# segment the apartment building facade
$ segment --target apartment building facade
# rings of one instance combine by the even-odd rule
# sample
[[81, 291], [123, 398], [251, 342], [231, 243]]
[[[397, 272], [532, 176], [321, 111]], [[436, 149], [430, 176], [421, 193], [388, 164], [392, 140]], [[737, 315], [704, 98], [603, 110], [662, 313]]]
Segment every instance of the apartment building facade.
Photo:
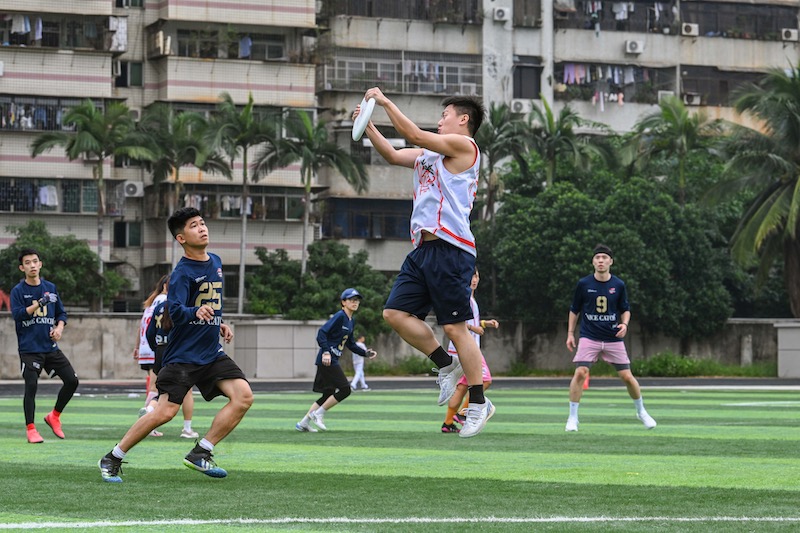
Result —
[[[674, 94], [712, 116], [739, 121], [729, 104], [737, 85], [758, 79], [769, 68], [785, 68], [800, 62], [797, 0], [653, 1], [606, 2], [578, 0], [414, 0], [388, 3], [375, 0], [60, 0], [0, 1], [0, 226], [19, 225], [32, 218], [44, 218], [53, 234], [73, 233], [96, 249], [97, 192], [88, 161], [70, 161], [57, 150], [31, 160], [29, 142], [43, 131], [67, 128], [60, 119], [66, 109], [87, 98], [101, 106], [112, 100], [124, 101], [137, 116], [153, 102], [169, 102], [179, 109], [211, 112], [221, 92], [228, 92], [237, 104], [246, 104], [249, 94], [263, 110], [308, 109], [327, 122], [338, 143], [369, 164], [370, 190], [360, 196], [334, 171], [319, 175], [314, 209], [321, 226], [317, 237], [338, 239], [354, 250], [367, 249], [373, 267], [392, 273], [409, 250], [408, 219], [412, 186], [408, 169], [388, 167], [365, 139], [352, 142], [350, 114], [367, 88], [378, 85], [420, 126], [435, 130], [444, 96], [477, 93], [488, 103], [505, 102], [523, 114], [543, 95], [558, 110], [567, 103], [585, 118], [606, 123], [616, 131], [627, 131], [665, 95]], [[146, 171], [125, 161], [105, 161], [108, 207], [103, 260], [135, 283], [116, 307], [126, 311], [176, 259], [165, 222], [170, 205], [196, 205], [204, 212], [214, 236], [214, 247], [227, 266], [227, 298], [236, 298], [242, 208], [248, 210], [246, 265], [257, 265], [254, 247], [286, 248], [292, 257], [300, 258], [303, 207], [299, 167], [277, 170], [251, 187], [252, 205], [241, 206], [242, 163], [231, 180], [188, 168], [181, 169], [182, 198], [173, 198], [171, 183], [155, 187]], [[379, 108], [372, 119], [396, 147], [406, 146]], [[14, 237], [2, 233], [0, 246], [7, 246]]]

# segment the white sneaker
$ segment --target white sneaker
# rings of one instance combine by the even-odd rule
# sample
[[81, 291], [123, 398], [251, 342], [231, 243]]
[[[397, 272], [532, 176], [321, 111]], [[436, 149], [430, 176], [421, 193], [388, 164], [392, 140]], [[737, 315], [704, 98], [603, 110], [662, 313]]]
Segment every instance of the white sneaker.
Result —
[[180, 436], [181, 438], [192, 439], [196, 439], [200, 436], [199, 435], [196, 431], [192, 430], [187, 430], [184, 428], [181, 433]]
[[326, 431], [327, 429], [326, 425], [324, 424], [324, 420], [323, 415], [319, 414], [315, 412], [311, 412], [309, 415], [310, 420], [322, 431]]
[[302, 421], [297, 423], [296, 424], [295, 429], [300, 432], [317, 432], [319, 431], [315, 428], [311, 427], [308, 423], [303, 423]]
[[637, 413], [637, 418], [642, 422], [646, 429], [654, 429], [657, 425], [656, 421], [646, 412], [644, 411], [641, 413]]
[[578, 419], [573, 417], [568, 417], [568, 420], [566, 424], [565, 431], [568, 432], [577, 432], [578, 430]]
[[482, 431], [485, 426], [487, 421], [492, 417], [495, 412], [495, 407], [487, 397], [484, 404], [470, 404], [467, 413], [466, 421], [460, 431], [459, 436], [466, 438], [473, 437]]
[[449, 365], [439, 369], [434, 369], [438, 374], [437, 383], [440, 388], [440, 394], [438, 400], [438, 405], [442, 406], [448, 403], [448, 402], [455, 392], [458, 382], [463, 375], [463, 369], [460, 363], [458, 356], [452, 356], [453, 362]]

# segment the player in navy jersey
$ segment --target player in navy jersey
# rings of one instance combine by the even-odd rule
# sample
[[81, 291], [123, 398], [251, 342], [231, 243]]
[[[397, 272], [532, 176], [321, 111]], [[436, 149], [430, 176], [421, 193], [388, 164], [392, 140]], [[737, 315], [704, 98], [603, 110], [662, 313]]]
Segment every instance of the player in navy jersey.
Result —
[[55, 285], [41, 277], [42, 262], [37, 251], [32, 249], [23, 249], [19, 255], [19, 269], [26, 275], [11, 291], [11, 311], [16, 325], [22, 377], [25, 383], [23, 405], [28, 443], [44, 443], [34, 424], [35, 404], [39, 376], [43, 368], [50, 377], [57, 376], [63, 381], [54, 408], [44, 419], [58, 438], [65, 439], [59, 416], [73, 396], [79, 384], [78, 378], [70, 362], [56, 344], [61, 338], [68, 318]]
[[630, 363], [623, 339], [627, 333], [631, 316], [625, 283], [610, 272], [613, 261], [611, 248], [599, 243], [594, 249], [592, 262], [594, 273], [579, 280], [570, 309], [566, 345], [570, 351], [575, 350], [575, 328], [580, 318], [580, 338], [573, 361], [577, 366], [570, 385], [570, 411], [565, 430], [569, 432], [578, 431], [578, 409], [583, 390], [584, 381], [588, 378], [591, 366], [601, 356], [616, 369], [636, 407], [637, 416], [648, 430], [657, 426], [656, 422], [645, 410], [639, 384], [630, 369]]
[[169, 218], [168, 225], [172, 234], [184, 249], [184, 256], [172, 272], [168, 291], [167, 308], [173, 325], [156, 384], [160, 396], [155, 410], [138, 419], [112, 451], [101, 458], [98, 464], [103, 480], [120, 484], [121, 463], [128, 451], [147, 436], [152, 430], [170, 421], [177, 413], [186, 394], [196, 385], [207, 402], [222, 394], [229, 399], [216, 415], [208, 432], [184, 458], [184, 465], [215, 478], [225, 477], [228, 473], [214, 463], [213, 448], [236, 427], [252, 404], [254, 395], [242, 371], [225, 353], [220, 343], [220, 336], [228, 343], [233, 339], [232, 330], [222, 320], [223, 272], [219, 257], [206, 251], [209, 241], [209, 233], [204, 220], [197, 209], [188, 207], [179, 209]]
[[[376, 105], [383, 107], [397, 132], [416, 148], [395, 149], [371, 121], [367, 124], [366, 133], [376, 150], [390, 164], [414, 169], [414, 189], [411, 219], [411, 237], [414, 250], [406, 257], [384, 308], [383, 317], [405, 341], [429, 357], [438, 369], [440, 390], [438, 405], [446, 405], [455, 392], [459, 379], [465, 374], [469, 385], [469, 406], [461, 437], [472, 437], [480, 432], [494, 412], [494, 406], [483, 393], [481, 354], [466, 325], [472, 317], [469, 286], [475, 269], [476, 249], [469, 218], [477, 190], [480, 165], [480, 152], [473, 138], [481, 125], [485, 112], [482, 102], [473, 96], [452, 96], [442, 102], [444, 109], [438, 122], [437, 133], [422, 130], [400, 111], [396, 105], [376, 87], [365, 92], [365, 100], [374, 99]], [[443, 348], [424, 319], [432, 308], [438, 321], [456, 348], [458, 355], [451, 355]], [[353, 114], [354, 120], [360, 111], [358, 107]]]
[[342, 309], [333, 315], [317, 332], [317, 342], [320, 347], [315, 362], [317, 371], [313, 387], [313, 391], [321, 394], [320, 398], [314, 402], [306, 415], [295, 427], [300, 432], [313, 432], [317, 430], [309, 425], [309, 421], [325, 432], [324, 414], [351, 394], [351, 386], [339, 363], [340, 358], [345, 347], [349, 348], [354, 354], [372, 359], [377, 355], [376, 351], [359, 347], [353, 337], [355, 323], [353, 316], [360, 306], [362, 296], [355, 288], [347, 288], [340, 296]]

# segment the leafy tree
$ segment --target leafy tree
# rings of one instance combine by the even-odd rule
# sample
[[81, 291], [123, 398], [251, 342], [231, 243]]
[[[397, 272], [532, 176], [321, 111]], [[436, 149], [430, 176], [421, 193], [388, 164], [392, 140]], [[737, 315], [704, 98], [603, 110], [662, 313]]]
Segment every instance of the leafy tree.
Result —
[[686, 200], [686, 163], [691, 152], [700, 151], [708, 158], [712, 141], [718, 137], [721, 132], [721, 123], [717, 120], [710, 120], [702, 110], [691, 114], [681, 100], [673, 95], [661, 100], [658, 111], [644, 117], [635, 126], [635, 134], [631, 137], [632, 153], [638, 169], [645, 165], [654, 154], [663, 154], [677, 159], [678, 173], [678, 196], [680, 205], [684, 205]]
[[[252, 92], [249, 96], [248, 103], [240, 110], [228, 93], [223, 93], [215, 113], [210, 120], [207, 132], [207, 138], [212, 152], [221, 152], [228, 158], [230, 169], [234, 169], [236, 160], [242, 158], [241, 232], [240, 251], [238, 300], [237, 312], [242, 314], [245, 296], [245, 273], [247, 234], [247, 209], [249, 194], [249, 150], [262, 145], [265, 153], [272, 153], [277, 142], [277, 131], [280, 117], [261, 117], [255, 112]], [[258, 181], [265, 173], [254, 172], [252, 181]]]
[[[170, 213], [176, 209], [176, 204], [181, 195], [182, 185], [180, 178], [180, 171], [183, 166], [192, 165], [204, 171], [222, 174], [231, 179], [231, 167], [218, 153], [209, 153], [209, 148], [204, 136], [208, 125], [204, 117], [198, 113], [188, 112], [176, 112], [170, 104], [156, 103], [145, 110], [138, 128], [150, 141], [154, 150], [154, 160], [145, 162], [145, 168], [152, 173], [153, 183], [157, 185], [172, 179], [174, 188], [170, 209]], [[172, 262], [174, 267], [180, 257], [177, 251], [177, 241], [172, 238]]]
[[[546, 99], [542, 97], [542, 106], [534, 105], [529, 115], [525, 136], [531, 149], [539, 154], [545, 163], [546, 182], [548, 187], [552, 185], [556, 179], [557, 163], [559, 159], [567, 159], [578, 168], [587, 168], [591, 165], [593, 156], [599, 156], [610, 166], [614, 161], [614, 154], [605, 137], [598, 134], [609, 132], [605, 125], [583, 119], [566, 104], [556, 117]], [[578, 133], [576, 128], [587, 127], [595, 130], [596, 134]]]
[[[93, 178], [96, 182], [98, 199], [97, 222], [98, 257], [99, 273], [103, 275], [103, 242], [104, 220], [106, 209], [103, 165], [109, 157], [124, 157], [145, 161], [154, 159], [154, 154], [148, 138], [137, 132], [128, 107], [120, 102], [112, 101], [106, 104], [105, 110], [98, 109], [92, 101], [88, 99], [71, 109], [63, 116], [63, 123], [74, 126], [75, 132], [55, 131], [46, 132], [37, 136], [31, 144], [31, 156], [35, 157], [58, 147], [63, 148], [70, 162], [81, 157], [94, 162], [92, 169]], [[100, 309], [104, 308], [102, 294], [99, 300]]]
[[66, 303], [74, 305], [96, 301], [102, 298], [112, 298], [128, 285], [128, 281], [112, 270], [99, 274], [96, 267], [98, 258], [85, 241], [76, 239], [73, 235], [53, 236], [49, 233], [44, 222], [39, 220], [33, 220], [20, 227], [10, 226], [6, 228], [7, 232], [16, 236], [16, 240], [8, 247], [0, 251], [0, 262], [7, 267], [0, 271], [0, 287], [8, 293], [25, 275], [17, 269], [19, 252], [26, 248], [36, 249], [43, 263], [42, 276], [56, 284], [61, 297]]
[[298, 261], [289, 259], [284, 249], [269, 254], [263, 247], [256, 251], [263, 264], [250, 275], [251, 292], [250, 297], [251, 312], [259, 313], [278, 313], [289, 319], [299, 320], [326, 319], [339, 309], [339, 296], [346, 287], [356, 287], [364, 296], [364, 300], [357, 314], [357, 330], [371, 337], [390, 330], [382, 318], [382, 309], [391, 288], [391, 283], [385, 276], [368, 265], [368, 254], [363, 250], [351, 255], [347, 246], [332, 240], [323, 240], [312, 243], [309, 247], [308, 271], [303, 279], [303, 287], [301, 291], [299, 272], [300, 266]]
[[497, 219], [504, 232], [497, 236], [496, 255], [498, 265], [500, 310], [506, 316], [531, 320], [544, 331], [565, 320], [577, 279], [591, 273], [591, 250], [599, 241], [609, 245], [615, 252], [615, 264], [612, 271], [628, 283], [634, 318], [649, 332], [661, 332], [684, 340], [716, 331], [731, 314], [731, 299], [723, 283], [728, 262], [723, 240], [716, 228], [716, 221], [709, 213], [694, 207], [682, 209], [652, 181], [636, 178], [594, 195], [578, 190], [568, 182], [558, 183], [532, 199], [508, 194]]
[[327, 167], [332, 168], [339, 172], [350, 186], [359, 194], [368, 189], [368, 176], [361, 159], [353, 158], [348, 151], [329, 139], [328, 130], [324, 122], [319, 122], [315, 125], [309, 114], [304, 111], [291, 111], [285, 125], [288, 134], [280, 143], [278, 153], [268, 150], [259, 155], [254, 166], [255, 175], [265, 175], [277, 165], [285, 165], [300, 161], [301, 181], [305, 187], [301, 265], [301, 277], [306, 273], [308, 253], [308, 233], [311, 202], [311, 186], [315, 181], [320, 170]]
[[483, 211], [481, 217], [484, 221], [493, 219], [495, 212], [495, 206], [502, 188], [501, 176], [498, 171], [500, 162], [510, 157], [516, 162], [521, 174], [526, 178], [530, 177], [525, 156], [527, 151], [525, 136], [525, 122], [517, 115], [512, 114], [507, 104], [499, 104], [491, 103], [488, 114], [477, 133], [475, 139], [481, 151], [482, 165], [480, 178], [483, 183], [485, 194]]
[[723, 140], [722, 149], [727, 158], [727, 177], [710, 192], [710, 198], [720, 200], [746, 190], [753, 190], [757, 194], [748, 206], [731, 241], [733, 257], [744, 267], [758, 264], [758, 280], [762, 283], [767, 280], [775, 262], [782, 258], [786, 287], [793, 316], [800, 317], [800, 239], [798, 235], [798, 221], [800, 217], [800, 66], [787, 73], [780, 69], [774, 69], [757, 83], [746, 86], [740, 93], [735, 103], [736, 112], [749, 114], [759, 123], [758, 129], [737, 126], [733, 128], [732, 134]]

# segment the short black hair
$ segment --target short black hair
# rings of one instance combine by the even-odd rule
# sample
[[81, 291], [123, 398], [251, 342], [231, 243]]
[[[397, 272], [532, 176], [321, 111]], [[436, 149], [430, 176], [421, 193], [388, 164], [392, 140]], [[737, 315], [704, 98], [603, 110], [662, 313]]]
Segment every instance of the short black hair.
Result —
[[20, 251], [18, 258], [20, 266], [21, 265], [23, 264], [23, 259], [25, 256], [32, 255], [36, 255], [41, 261], [41, 258], [37, 250], [36, 250], [32, 248], [25, 248]]
[[192, 218], [203, 215], [195, 207], [184, 207], [176, 210], [169, 218], [167, 222], [171, 234], [175, 237], [184, 230], [187, 221]]
[[486, 112], [485, 108], [481, 99], [475, 96], [462, 95], [448, 97], [442, 101], [442, 106], [445, 107], [452, 105], [459, 114], [467, 114], [469, 117], [468, 126], [471, 136], [474, 136], [480, 127], [484, 119]]
[[601, 244], [597, 244], [594, 248], [592, 257], [593, 257], [598, 254], [602, 253], [607, 255], [613, 259], [613, 254], [611, 249], [607, 245]]

